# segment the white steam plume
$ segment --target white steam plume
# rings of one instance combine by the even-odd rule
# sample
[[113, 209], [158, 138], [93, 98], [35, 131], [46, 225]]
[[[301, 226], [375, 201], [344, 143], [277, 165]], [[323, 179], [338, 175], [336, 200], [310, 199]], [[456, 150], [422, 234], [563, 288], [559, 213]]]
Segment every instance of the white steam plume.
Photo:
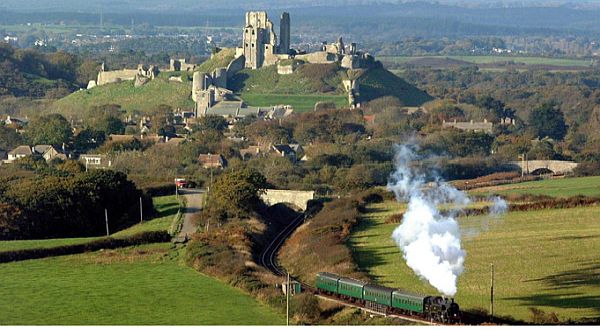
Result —
[[459, 226], [453, 215], [446, 216], [440, 213], [438, 207], [442, 203], [451, 203], [460, 208], [471, 202], [465, 194], [438, 178], [425, 192], [425, 176], [410, 168], [410, 162], [415, 159], [416, 146], [401, 145], [396, 147], [395, 164], [396, 170], [391, 175], [388, 185], [388, 189], [394, 192], [398, 200], [408, 200], [408, 208], [403, 217], [402, 223], [394, 231], [392, 236], [396, 243], [402, 251], [408, 266], [419, 276], [425, 279], [434, 287], [446, 296], [455, 296], [457, 289], [457, 278], [462, 273], [466, 253], [461, 247]]
[[508, 203], [502, 198], [498, 196], [494, 196], [489, 199], [489, 201], [493, 203], [489, 208], [489, 213], [493, 216], [498, 216], [504, 213], [508, 210]]

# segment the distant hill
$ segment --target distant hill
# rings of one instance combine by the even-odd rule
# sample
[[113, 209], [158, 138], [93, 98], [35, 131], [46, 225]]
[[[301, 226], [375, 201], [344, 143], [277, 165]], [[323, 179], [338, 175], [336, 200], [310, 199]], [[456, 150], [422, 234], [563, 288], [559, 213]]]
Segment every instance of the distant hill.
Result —
[[168, 81], [168, 74], [161, 73], [157, 78], [140, 87], [134, 87], [133, 81], [125, 81], [117, 83], [98, 86], [89, 90], [81, 90], [59, 100], [53, 104], [54, 110], [66, 116], [83, 117], [94, 106], [109, 104], [118, 104], [125, 110], [130, 113], [134, 112], [145, 113], [150, 109], [158, 105], [163, 104], [168, 105], [174, 108], [193, 108], [194, 105], [191, 99], [191, 82], [178, 82]]
[[24, 96], [31, 97], [45, 97], [50, 91], [62, 90], [62, 93], [78, 89], [77, 82], [79, 77], [77, 71], [79, 64], [76, 56], [61, 52], [55, 53], [42, 53], [32, 49], [21, 49], [15, 48], [5, 43], [0, 43], [0, 96], [6, 95], [10, 95], [18, 97]]
[[417, 88], [391, 72], [383, 68], [375, 68], [368, 71], [359, 78], [360, 88], [359, 102], [370, 101], [383, 96], [392, 96], [396, 97], [406, 106], [419, 106], [426, 102], [431, 101], [433, 98], [425, 92]]

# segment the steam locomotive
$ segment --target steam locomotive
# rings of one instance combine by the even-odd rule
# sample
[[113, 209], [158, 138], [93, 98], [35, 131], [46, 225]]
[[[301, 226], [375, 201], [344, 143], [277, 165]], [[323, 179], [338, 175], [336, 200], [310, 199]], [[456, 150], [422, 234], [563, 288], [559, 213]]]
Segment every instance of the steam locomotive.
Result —
[[332, 273], [321, 272], [316, 274], [316, 288], [322, 294], [338, 297], [360, 305], [387, 313], [389, 312], [407, 315], [414, 315], [433, 322], [446, 323], [460, 323], [460, 310], [459, 306], [454, 300], [438, 296], [428, 296], [411, 293], [405, 291], [367, 283], [353, 279], [340, 276]]

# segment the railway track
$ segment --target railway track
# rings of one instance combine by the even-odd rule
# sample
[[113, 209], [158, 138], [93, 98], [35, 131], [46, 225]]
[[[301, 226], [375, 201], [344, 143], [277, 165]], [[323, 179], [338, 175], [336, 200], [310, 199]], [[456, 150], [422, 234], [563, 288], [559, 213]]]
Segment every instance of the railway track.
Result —
[[280, 231], [261, 254], [259, 258], [259, 263], [264, 267], [273, 273], [279, 276], [283, 276], [286, 275], [285, 270], [278, 264], [277, 259], [277, 254], [279, 250], [284, 243], [287, 239], [295, 230], [298, 227], [304, 222], [305, 216], [306, 215], [302, 214], [292, 220], [282, 231]]

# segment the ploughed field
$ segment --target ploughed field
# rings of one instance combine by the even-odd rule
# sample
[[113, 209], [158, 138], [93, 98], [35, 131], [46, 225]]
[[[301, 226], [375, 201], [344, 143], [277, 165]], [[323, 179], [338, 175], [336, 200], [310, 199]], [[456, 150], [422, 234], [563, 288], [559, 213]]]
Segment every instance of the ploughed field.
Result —
[[584, 177], [558, 179], [550, 179], [503, 185], [474, 189], [469, 191], [469, 193], [477, 195], [485, 194], [516, 195], [528, 194], [535, 195], [547, 195], [553, 197], [570, 197], [580, 195], [595, 197], [600, 197], [600, 176]]
[[[456, 299], [463, 309], [489, 309], [490, 275], [490, 263], [495, 264], [495, 315], [509, 315], [517, 319], [530, 320], [529, 307], [535, 307], [548, 312], [557, 312], [560, 319], [600, 318], [600, 260], [597, 255], [600, 248], [600, 206], [565, 209], [553, 209], [523, 212], [510, 212], [498, 218], [486, 216], [463, 217], [459, 220], [463, 234], [462, 244], [467, 253], [464, 272], [459, 279]], [[435, 289], [417, 277], [406, 265], [401, 252], [391, 238], [392, 231], [399, 224], [386, 224], [385, 220], [389, 215], [403, 211], [406, 206], [390, 201], [371, 205], [365, 218], [354, 231], [349, 243], [353, 250], [355, 260], [378, 284], [402, 288], [420, 293], [436, 293]]]
[[39, 325], [57, 325], [61, 324], [78, 325], [259, 325], [284, 324], [284, 318], [271, 309], [261, 304], [245, 293], [207, 276], [201, 274], [183, 264], [180, 256], [184, 251], [173, 247], [170, 243], [145, 245], [140, 247], [100, 251], [92, 253], [0, 264], [0, 277], [2, 281], [0, 288], [0, 324]]

